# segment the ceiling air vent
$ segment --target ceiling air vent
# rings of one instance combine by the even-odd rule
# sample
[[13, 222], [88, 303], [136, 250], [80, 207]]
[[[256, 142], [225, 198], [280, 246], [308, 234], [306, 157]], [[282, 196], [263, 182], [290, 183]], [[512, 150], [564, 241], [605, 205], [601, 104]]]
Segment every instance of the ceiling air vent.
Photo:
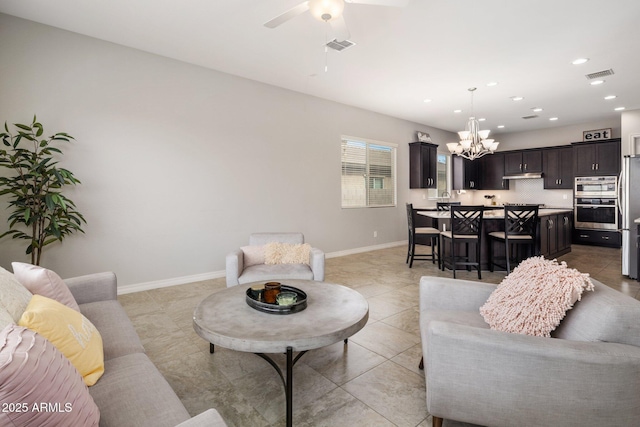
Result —
[[540, 116], [537, 115], [531, 115], [527, 116], [523, 116], [522, 119], [526, 119], [525, 120], [537, 118]]
[[340, 41], [336, 40], [338, 39], [334, 39], [325, 44], [327, 45], [326, 46], [337, 51], [342, 51], [351, 47], [355, 45], [355, 43], [348, 40]]
[[614, 73], [613, 69], [608, 69], [610, 70], [606, 70], [594, 73], [588, 74], [585, 76], [589, 80], [603, 77], [613, 75]]

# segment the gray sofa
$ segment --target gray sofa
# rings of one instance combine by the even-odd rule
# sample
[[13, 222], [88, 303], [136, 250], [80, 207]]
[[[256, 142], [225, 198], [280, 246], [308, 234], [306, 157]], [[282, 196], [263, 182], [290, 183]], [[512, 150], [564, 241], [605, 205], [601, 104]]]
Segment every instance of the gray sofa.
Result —
[[186, 427], [219, 427], [227, 426], [215, 409], [210, 409], [192, 418], [168, 383], [147, 356], [136, 332], [124, 310], [117, 300], [117, 289], [116, 278], [113, 273], [99, 273], [65, 280], [84, 315], [93, 323], [100, 333], [103, 341], [105, 366], [104, 374], [89, 390], [100, 411], [100, 426], [124, 427], [128, 426], [143, 427], [171, 427], [175, 426]]
[[[244, 262], [244, 251], [239, 248], [226, 255], [226, 283], [228, 287], [262, 280], [285, 279], [294, 279], [324, 281], [324, 275], [325, 255], [323, 251], [317, 248], [311, 248], [309, 264], [262, 264], [247, 266]], [[264, 233], [254, 233], [249, 236], [249, 246], [262, 246], [272, 242], [295, 244], [305, 244], [304, 235], [299, 232], [266, 232]]]
[[[485, 283], [436, 277], [422, 277], [420, 284], [420, 323], [427, 391], [427, 409], [434, 417], [434, 427], [444, 419], [487, 426], [549, 426], [554, 425], [583, 427], [609, 425], [618, 427], [638, 425], [640, 418], [640, 302], [594, 280], [594, 292], [585, 292], [552, 334], [552, 339], [490, 330], [478, 310], [497, 286]], [[459, 425], [445, 421], [445, 425]]]

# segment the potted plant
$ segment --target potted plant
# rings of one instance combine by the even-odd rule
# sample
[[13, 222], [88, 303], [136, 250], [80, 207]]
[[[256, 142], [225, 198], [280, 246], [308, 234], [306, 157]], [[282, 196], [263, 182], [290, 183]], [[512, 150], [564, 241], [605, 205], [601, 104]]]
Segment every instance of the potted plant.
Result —
[[53, 156], [62, 154], [61, 150], [52, 145], [59, 141], [68, 142], [74, 138], [63, 132], [42, 138], [44, 132], [43, 127], [35, 117], [30, 125], [14, 124], [15, 132], [11, 133], [6, 122], [0, 137], [3, 144], [0, 148], [0, 166], [11, 170], [10, 176], [0, 176], [0, 196], [9, 195], [9, 206], [12, 210], [8, 218], [9, 230], [0, 234], [0, 238], [11, 235], [13, 239], [23, 239], [29, 242], [25, 252], [31, 255], [31, 263], [39, 266], [43, 248], [56, 241], [61, 241], [66, 237], [76, 231], [84, 232], [80, 226], [86, 222], [83, 216], [77, 211], [74, 203], [61, 193], [65, 186], [81, 183], [69, 170], [57, 166], [57, 162]]

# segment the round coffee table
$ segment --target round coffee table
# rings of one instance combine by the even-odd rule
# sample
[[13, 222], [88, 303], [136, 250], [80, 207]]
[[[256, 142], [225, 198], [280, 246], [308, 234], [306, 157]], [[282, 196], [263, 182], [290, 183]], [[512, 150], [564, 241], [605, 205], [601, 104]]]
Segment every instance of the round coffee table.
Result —
[[[292, 286], [303, 290], [307, 295], [307, 308], [300, 312], [284, 315], [261, 312], [249, 306], [246, 301], [246, 291], [252, 284], [234, 286], [213, 294], [203, 300], [194, 310], [193, 325], [196, 333], [211, 344], [211, 353], [216, 345], [237, 351], [254, 353], [266, 360], [279, 374], [285, 387], [286, 401], [286, 416], [287, 426], [292, 426], [292, 370], [293, 366], [307, 350], [319, 348], [347, 339], [363, 328], [368, 320], [368, 304], [365, 298], [355, 290], [341, 285], [313, 281], [293, 280], [279, 280], [283, 285]], [[276, 363], [264, 353], [285, 353], [287, 357], [286, 378]], [[292, 352], [300, 352], [294, 360]]]

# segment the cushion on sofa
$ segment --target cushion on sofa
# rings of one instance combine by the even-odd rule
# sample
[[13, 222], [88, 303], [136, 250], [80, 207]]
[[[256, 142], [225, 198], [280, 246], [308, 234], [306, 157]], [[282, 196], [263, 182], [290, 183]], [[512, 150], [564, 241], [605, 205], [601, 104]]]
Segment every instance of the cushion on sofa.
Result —
[[117, 427], [124, 426], [149, 427], [173, 427], [191, 417], [168, 383], [145, 354], [135, 353], [105, 361], [105, 373], [98, 383], [88, 390], [96, 403], [101, 409], [101, 427]]
[[0, 426], [98, 426], [100, 413], [79, 373], [66, 357], [47, 340], [35, 332], [17, 325], [9, 325], [0, 332], [0, 401], [3, 405], [0, 415]]
[[256, 245], [254, 246], [244, 246], [240, 248], [243, 254], [243, 262], [244, 268], [254, 265], [265, 264], [265, 245]]
[[638, 317], [637, 300], [593, 279], [594, 292], [588, 292], [583, 295], [581, 300], [573, 309], [568, 312], [566, 317], [551, 335], [556, 338], [579, 341], [595, 341], [621, 343], [640, 347], [640, 321]]
[[100, 334], [93, 324], [84, 315], [56, 301], [40, 295], [34, 295], [20, 319], [19, 324], [35, 331], [47, 339], [70, 360], [83, 377], [85, 382], [89, 386], [94, 385], [102, 375], [104, 371], [103, 343]]
[[[15, 277], [12, 273], [0, 267], [0, 304], [13, 320], [13, 322], [17, 323], [25, 310], [31, 299], [32, 295]], [[6, 316], [2, 316], [0, 320], [5, 319], [6, 322]]]
[[265, 264], [309, 264], [311, 247], [309, 244], [295, 244], [276, 242], [271, 242], [265, 246]]
[[33, 294], [41, 295], [55, 300], [77, 311], [80, 311], [79, 307], [69, 289], [59, 275], [52, 271], [36, 265], [17, 262], [13, 262], [12, 266], [16, 279]]
[[547, 260], [542, 256], [529, 258], [520, 263], [500, 284], [480, 309], [482, 315], [491, 328], [500, 331], [546, 337], [550, 337], [550, 333], [558, 326], [568, 310], [572, 308], [575, 302], [580, 300], [584, 290], [593, 290], [593, 285], [588, 275], [567, 267], [565, 261], [560, 264], [555, 260]]
[[144, 353], [145, 350], [139, 338], [133, 325], [129, 319], [125, 311], [118, 301], [112, 300], [81, 304], [80, 309], [82, 313], [99, 331], [103, 343], [104, 359], [107, 360], [131, 353]]

